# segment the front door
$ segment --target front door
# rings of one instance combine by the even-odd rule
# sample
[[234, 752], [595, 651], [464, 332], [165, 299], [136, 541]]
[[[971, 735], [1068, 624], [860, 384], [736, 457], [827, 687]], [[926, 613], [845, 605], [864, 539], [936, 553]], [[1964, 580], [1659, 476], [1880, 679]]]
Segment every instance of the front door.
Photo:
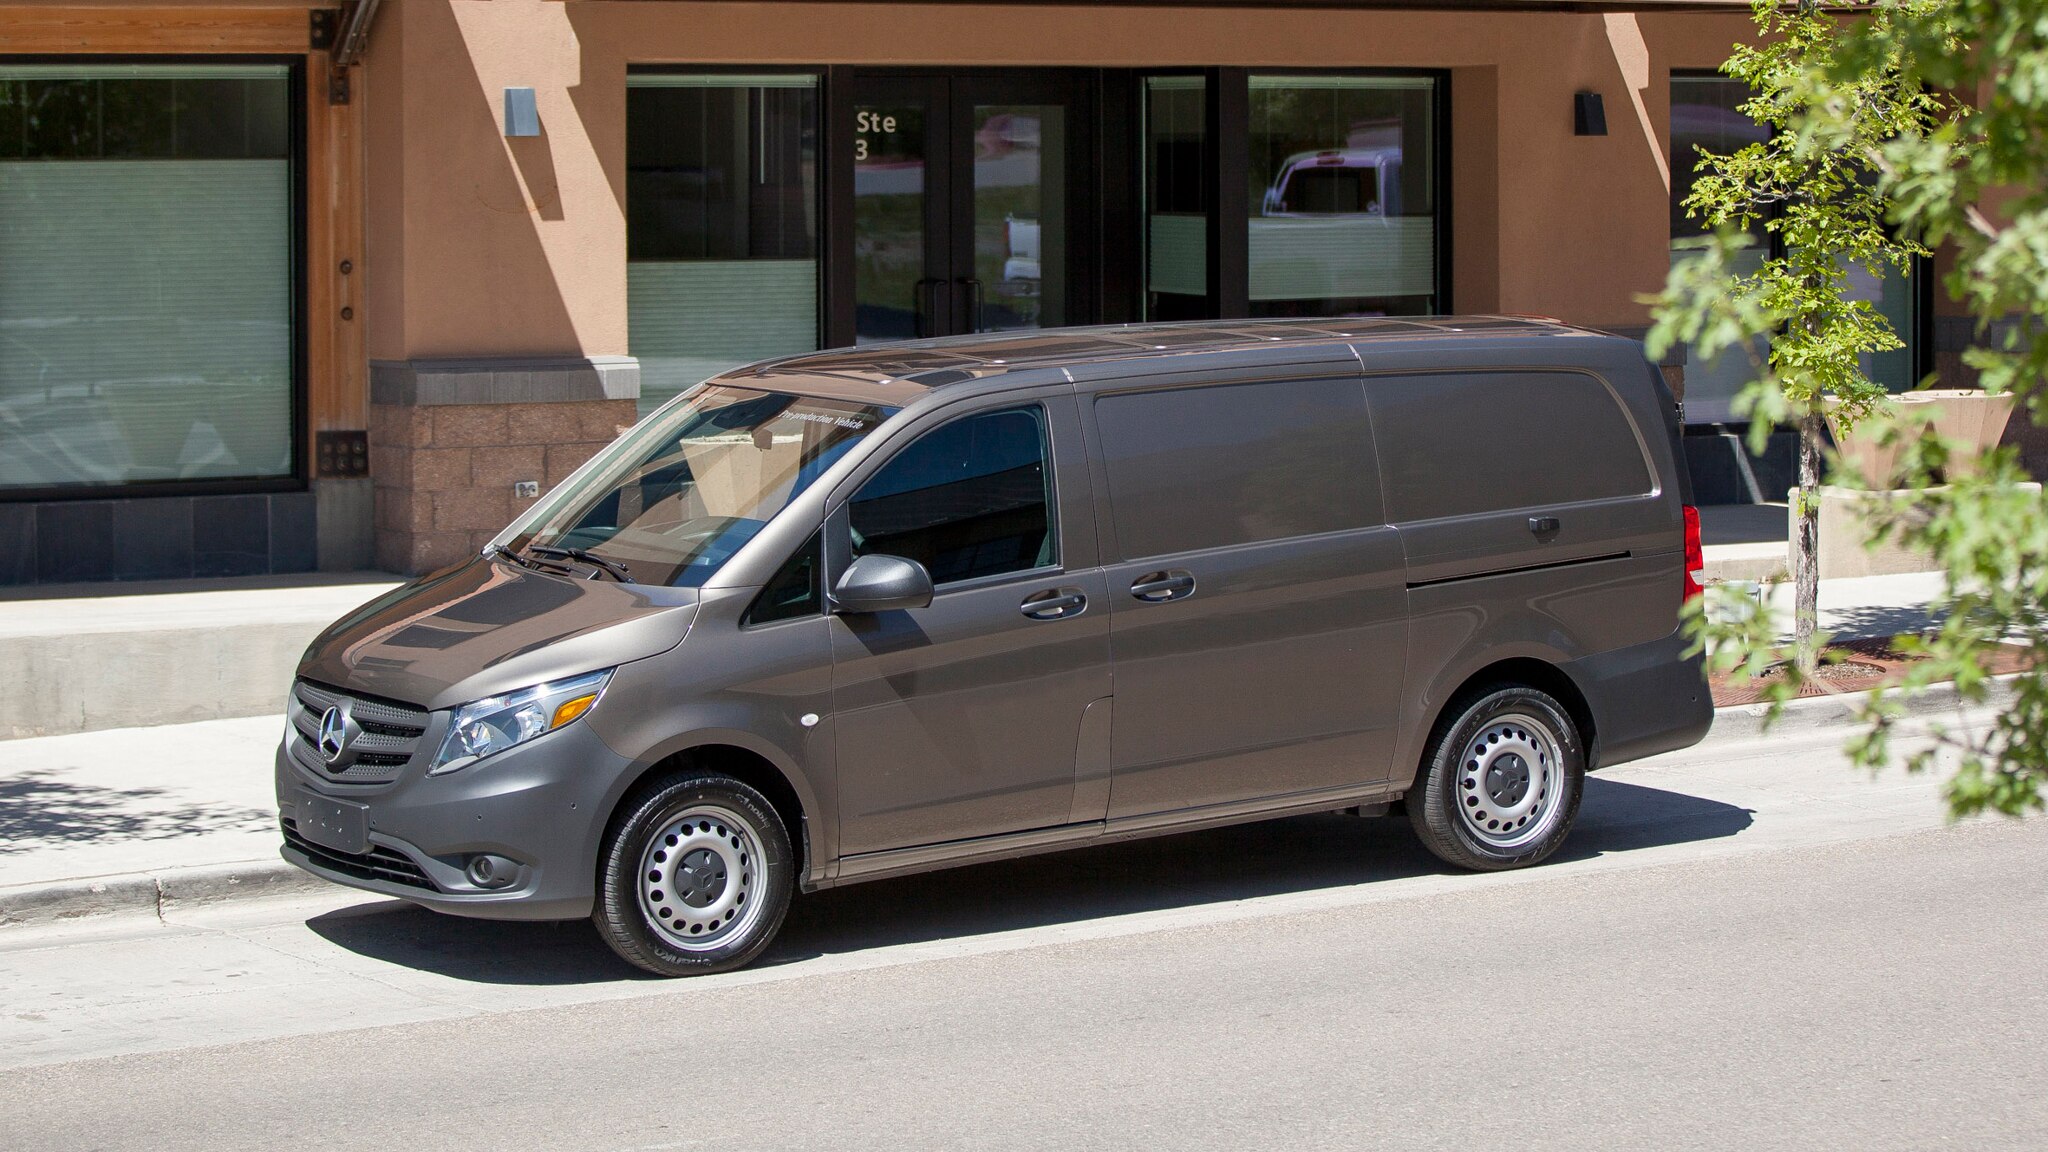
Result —
[[929, 570], [936, 588], [930, 606], [911, 610], [833, 616], [832, 633], [841, 851], [846, 856], [1069, 824], [1082, 719], [1091, 702], [1110, 695], [1109, 599], [1096, 556], [1087, 466], [1074, 399], [1055, 390], [935, 416], [909, 435], [830, 518], [826, 531], [834, 579], [851, 557], [880, 553], [915, 559]]
[[1090, 322], [1093, 312], [1084, 240], [1092, 116], [1085, 74], [1043, 70], [1024, 73], [980, 75], [881, 74], [856, 77], [851, 105], [839, 114], [852, 117], [851, 259], [854, 343], [979, 332], [1027, 330]]

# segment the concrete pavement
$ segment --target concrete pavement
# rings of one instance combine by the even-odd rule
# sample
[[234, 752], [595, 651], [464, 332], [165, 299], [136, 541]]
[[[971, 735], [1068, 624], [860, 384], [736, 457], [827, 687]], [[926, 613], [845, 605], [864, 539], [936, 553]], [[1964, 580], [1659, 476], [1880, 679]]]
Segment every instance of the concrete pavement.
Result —
[[2038, 1022], [2048, 1005], [2048, 877], [2038, 867], [2048, 821], [1945, 824], [1933, 777], [1864, 777], [1845, 768], [1825, 731], [1660, 758], [1596, 776], [1565, 856], [1538, 869], [1486, 876], [1442, 873], [1396, 822], [1322, 816], [1206, 832], [848, 888], [803, 899], [761, 968], [669, 983], [635, 978], [581, 925], [494, 925], [456, 920], [361, 897], [264, 901], [0, 936], [0, 1147], [790, 1148], [1486, 1148], [2033, 1148], [2048, 1140]]

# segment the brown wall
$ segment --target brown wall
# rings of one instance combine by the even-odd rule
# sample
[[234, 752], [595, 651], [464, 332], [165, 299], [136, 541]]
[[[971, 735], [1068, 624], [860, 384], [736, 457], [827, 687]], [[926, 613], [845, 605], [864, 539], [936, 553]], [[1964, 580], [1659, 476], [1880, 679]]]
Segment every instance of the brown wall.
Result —
[[[373, 358], [626, 353], [624, 166], [625, 76], [628, 63], [767, 64], [1396, 67], [1452, 69], [1454, 307], [1541, 313], [1592, 325], [1642, 325], [1647, 312], [1635, 297], [1660, 287], [1668, 262], [1666, 109], [1670, 68], [1714, 68], [1749, 26], [1746, 15], [1503, 14], [1086, 6], [775, 4], [529, 0], [408, 0], [387, 7], [371, 49], [370, 151]], [[510, 85], [536, 88], [544, 135], [511, 141], [500, 133], [500, 91]], [[1611, 135], [1584, 139], [1571, 135], [1572, 92], [1602, 92]]]

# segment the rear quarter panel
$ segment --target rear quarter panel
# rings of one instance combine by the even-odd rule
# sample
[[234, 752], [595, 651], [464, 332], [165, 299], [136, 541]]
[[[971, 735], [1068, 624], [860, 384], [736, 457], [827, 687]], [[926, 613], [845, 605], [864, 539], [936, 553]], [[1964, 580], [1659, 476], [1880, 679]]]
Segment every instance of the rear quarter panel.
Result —
[[[1411, 785], [1434, 725], [1462, 687], [1487, 666], [1515, 658], [1537, 659], [1571, 678], [1574, 661], [1655, 642], [1675, 632], [1682, 585], [1681, 483], [1661, 406], [1667, 400], [1634, 342], [1587, 335], [1478, 343], [1456, 350], [1457, 358], [1406, 362], [1360, 349], [1367, 374], [1517, 368], [1591, 373], [1605, 383], [1632, 426], [1627, 452], [1640, 458], [1648, 481], [1641, 495], [1556, 505], [1539, 505], [1398, 524], [1405, 549], [1411, 627], [1402, 718], [1390, 784], [1397, 792]], [[1444, 411], [1434, 416], [1472, 430], [1474, 445], [1512, 451], [1514, 432], [1483, 411]], [[1533, 533], [1529, 519], [1551, 516], [1559, 522], [1555, 532]], [[1457, 460], [1436, 462], [1445, 482], [1456, 483]], [[1599, 701], [1586, 700], [1598, 725]]]

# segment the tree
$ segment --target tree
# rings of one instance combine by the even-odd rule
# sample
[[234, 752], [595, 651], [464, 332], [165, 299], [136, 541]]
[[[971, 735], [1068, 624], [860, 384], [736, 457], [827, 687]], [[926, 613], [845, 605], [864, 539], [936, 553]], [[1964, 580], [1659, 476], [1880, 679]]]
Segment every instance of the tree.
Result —
[[[1878, 0], [1853, 19], [1834, 24], [1779, 76], [1791, 113], [1784, 129], [1807, 152], [1848, 152], [1872, 171], [1894, 228], [1927, 244], [1952, 246], [1955, 259], [1947, 290], [1976, 314], [1982, 346], [1967, 356], [1985, 388], [2019, 393], [2034, 424], [2048, 419], [2048, 222], [2048, 0]], [[1933, 553], [1942, 567], [1944, 621], [1928, 637], [1909, 644], [1922, 657], [1900, 690], [1953, 679], [1961, 702], [1982, 705], [1992, 692], [1987, 657], [2001, 645], [2017, 642], [2032, 654], [2048, 643], [2048, 499], [2028, 485], [2012, 450], [1999, 449], [1967, 476], [1943, 477], [1947, 447], [1923, 431], [1895, 427], [1890, 434], [1914, 437], [1908, 463], [1909, 505], [1880, 528], [1880, 535]], [[1953, 815], [1992, 810], [2014, 815], [2043, 809], [2048, 776], [2048, 666], [2036, 664], [2012, 677], [2008, 698], [1987, 723], [1935, 728], [1933, 743], [1905, 760], [1909, 769], [1925, 771], [1946, 748], [1959, 762], [1944, 791]], [[1766, 304], [1747, 297], [1716, 309], [1693, 298], [1712, 284], [1711, 267], [1675, 279], [1666, 292], [1666, 334], [1730, 346], [1769, 327], [1775, 315]], [[1891, 738], [1903, 714], [1893, 689], [1872, 692], [1849, 750], [1856, 761], [1872, 768], [1892, 760]], [[1701, 639], [1755, 668], [1764, 628], [1752, 619], [1716, 628], [1695, 610], [1690, 625]], [[1919, 110], [1885, 134], [1868, 133], [1872, 95], [1915, 93]], [[1768, 416], [1769, 380], [1762, 380], [1758, 412]], [[1775, 689], [1780, 702], [1796, 689], [1796, 676]], [[1787, 20], [1823, 19], [1805, 10]]]
[[[1842, 29], [1838, 19], [1806, 4], [1788, 10], [1772, 0], [1755, 0], [1759, 44], [1738, 47], [1722, 70], [1753, 90], [1742, 112], [1770, 130], [1769, 137], [1724, 156], [1701, 151], [1702, 172], [1683, 206], [1715, 230], [1697, 243], [1694, 257], [1677, 265], [1656, 306], [1649, 351], [1660, 358], [1675, 342], [1689, 342], [1703, 359], [1736, 348], [1752, 356], [1755, 377], [1736, 397], [1736, 411], [1751, 417], [1751, 450], [1761, 451], [1774, 426], [1791, 423], [1797, 434], [1798, 488], [1792, 555], [1795, 585], [1795, 666], [1799, 674], [1812, 674], [1818, 658], [1818, 503], [1829, 405], [1843, 428], [1864, 421], [1883, 403], [1887, 390], [1862, 373], [1861, 356], [1901, 347], [1900, 338], [1870, 302], [1850, 298], [1850, 268], [1904, 274], [1924, 249], [1890, 229], [1875, 150], [1899, 134], [1932, 124], [1937, 102], [1900, 79], [1897, 67], [1879, 67], [1824, 93], [1854, 103], [1830, 138], [1796, 130], [1811, 118], [1818, 91], [1809, 79], [1836, 61]], [[1775, 252], [1748, 276], [1732, 272], [1736, 254], [1761, 239], [1775, 240]]]

